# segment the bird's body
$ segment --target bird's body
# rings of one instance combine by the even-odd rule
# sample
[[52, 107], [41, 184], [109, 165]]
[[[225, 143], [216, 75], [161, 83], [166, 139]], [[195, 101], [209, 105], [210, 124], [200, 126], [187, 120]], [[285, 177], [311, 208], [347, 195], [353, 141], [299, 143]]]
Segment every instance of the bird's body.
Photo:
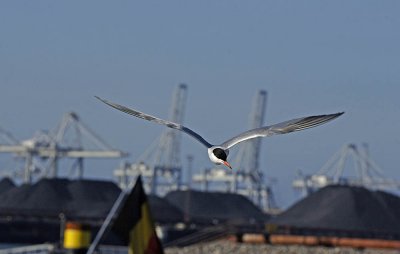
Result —
[[182, 131], [191, 136], [207, 147], [209, 159], [216, 164], [223, 164], [230, 168], [231, 168], [230, 164], [226, 161], [229, 154], [229, 149], [235, 145], [243, 141], [259, 137], [266, 137], [279, 134], [284, 134], [314, 127], [323, 124], [336, 118], [345, 112], [342, 112], [333, 114], [313, 116], [306, 117], [295, 119], [272, 125], [246, 131], [226, 141], [219, 145], [213, 145], [207, 141], [197, 133], [190, 129], [180, 124], [158, 118], [148, 114], [102, 99], [96, 96], [96, 98], [108, 105], [123, 112], [145, 120], [157, 123], [175, 129]]

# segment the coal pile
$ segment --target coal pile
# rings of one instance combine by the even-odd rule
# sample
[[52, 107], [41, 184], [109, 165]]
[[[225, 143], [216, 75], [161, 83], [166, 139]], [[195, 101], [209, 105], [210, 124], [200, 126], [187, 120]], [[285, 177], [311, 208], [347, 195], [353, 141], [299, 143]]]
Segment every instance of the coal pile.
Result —
[[15, 184], [8, 178], [2, 178], [4, 179], [0, 180], [0, 194], [11, 189], [15, 187]]
[[287, 210], [270, 221], [271, 224], [307, 229], [339, 230], [345, 232], [356, 232], [385, 233], [396, 235], [400, 235], [400, 198], [394, 195], [380, 191], [372, 191], [362, 187], [356, 187], [336, 185], [323, 188], [295, 204]]
[[[16, 187], [10, 180], [0, 180], [0, 223], [0, 242], [17, 243], [31, 243], [54, 242], [59, 240], [62, 214], [67, 221], [78, 221], [87, 223], [93, 226], [93, 232], [97, 230], [99, 225], [107, 215], [121, 191], [117, 185], [108, 181], [84, 180], [75, 180], [55, 178], [51, 179], [42, 179], [33, 184], [23, 184]], [[155, 222], [166, 227], [167, 241], [188, 233], [193, 233], [199, 228], [222, 223], [246, 231], [254, 229], [263, 230], [265, 221], [267, 217], [250, 201], [241, 195], [221, 193], [205, 193], [191, 190], [189, 197], [185, 191], [175, 191], [162, 198], [148, 194], [148, 201]], [[191, 224], [196, 224], [196, 227], [180, 228], [176, 231], [175, 224], [184, 221], [189, 218]], [[185, 216], [187, 196], [190, 198], [189, 209], [189, 216]], [[107, 239], [113, 244], [117, 244], [110, 234]]]
[[169, 223], [175, 223], [182, 222], [183, 220], [183, 213], [176, 207], [168, 202], [167, 200], [154, 195], [148, 195], [148, 201], [151, 208], [151, 212], [153, 217], [157, 222], [162, 224]]
[[[101, 223], [107, 215], [121, 191], [115, 183], [107, 181], [85, 180], [74, 180], [56, 178], [52, 179], [42, 179], [33, 184], [23, 184], [19, 186], [15, 186], [9, 179], [0, 180], [0, 242], [15, 243], [24, 243], [37, 244], [45, 242], [55, 242], [59, 241], [61, 224], [60, 215], [63, 214], [65, 219], [79, 221], [91, 224], [93, 227], [93, 235], [98, 229], [99, 223]], [[165, 200], [158, 197], [148, 196], [148, 199], [153, 215], [155, 221], [162, 224], [175, 223], [182, 221], [182, 214], [179, 209], [171, 205]], [[107, 239], [112, 244], [118, 244], [110, 232]]]
[[[65, 215], [68, 220], [92, 219], [96, 220], [105, 218], [120, 193], [119, 187], [114, 182], [91, 180], [74, 180], [58, 178], [48, 179], [44, 178], [33, 184], [23, 184], [17, 187], [8, 179], [0, 180], [0, 216], [12, 216], [54, 218], [58, 219], [61, 213]], [[240, 224], [262, 224], [268, 217], [248, 199], [241, 195], [225, 193], [190, 191], [173, 191], [163, 198], [148, 194], [148, 201], [155, 221], [162, 224], [172, 224], [184, 221], [184, 214], [188, 211], [187, 219], [194, 223], [201, 224], [208, 224], [229, 223], [233, 225]]]
[[61, 212], [69, 219], [88, 218], [96, 219], [105, 217], [121, 190], [114, 183], [103, 181], [75, 180], [62, 179], [43, 179], [32, 185], [28, 184], [24, 184], [18, 187], [11, 188], [0, 193], [0, 215], [14, 215], [44, 217], [58, 217]]
[[[61, 212], [69, 219], [101, 219], [105, 218], [120, 193], [119, 187], [112, 182], [107, 181], [87, 180], [73, 180], [56, 178], [52, 179], [42, 179], [34, 184], [24, 184], [17, 187], [9, 178], [5, 178], [0, 181], [0, 216], [11, 216], [16, 215], [21, 216], [38, 217], [57, 218]], [[172, 205], [166, 200], [157, 196], [149, 195], [148, 200], [155, 220], [160, 223], [175, 223], [183, 221], [183, 214], [178, 208]]]
[[180, 209], [184, 214], [187, 213], [191, 222], [203, 224], [211, 224], [228, 223], [232, 225], [240, 225], [261, 224], [267, 220], [268, 216], [265, 214], [256, 206], [252, 202], [242, 195], [230, 193], [208, 192], [193, 191], [172, 191], [165, 196], [166, 200]]

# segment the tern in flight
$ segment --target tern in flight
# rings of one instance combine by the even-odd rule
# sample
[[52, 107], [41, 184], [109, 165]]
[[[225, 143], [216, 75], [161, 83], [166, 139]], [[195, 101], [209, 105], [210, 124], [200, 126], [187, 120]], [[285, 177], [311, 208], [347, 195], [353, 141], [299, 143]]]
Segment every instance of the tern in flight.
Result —
[[323, 124], [336, 118], [343, 114], [343, 112], [332, 114], [312, 116], [294, 119], [269, 126], [262, 127], [246, 131], [231, 138], [219, 145], [213, 145], [207, 141], [200, 135], [189, 128], [177, 123], [161, 119], [157, 117], [120, 105], [95, 96], [98, 99], [108, 105], [116, 109], [139, 118], [167, 126], [167, 127], [179, 130], [191, 136], [208, 148], [209, 159], [214, 163], [218, 165], [223, 164], [232, 169], [231, 165], [226, 161], [229, 154], [229, 149], [240, 142], [259, 137], [266, 137], [279, 134], [284, 134], [314, 127]]

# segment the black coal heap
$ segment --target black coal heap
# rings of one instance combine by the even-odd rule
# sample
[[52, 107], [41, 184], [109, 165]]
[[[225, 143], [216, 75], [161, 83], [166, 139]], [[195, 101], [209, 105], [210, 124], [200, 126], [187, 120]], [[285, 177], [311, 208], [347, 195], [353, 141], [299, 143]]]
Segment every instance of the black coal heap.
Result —
[[205, 192], [195, 191], [172, 191], [166, 195], [165, 199], [185, 213], [188, 212], [191, 220], [198, 223], [227, 222], [234, 224], [242, 224], [257, 223], [266, 221], [269, 218], [256, 206], [252, 202], [242, 195], [230, 193], [210, 192]]
[[15, 184], [8, 178], [4, 178], [0, 180], [0, 194], [10, 189], [15, 187]]
[[151, 212], [155, 220], [160, 223], [173, 223], [182, 222], [183, 220], [183, 213], [176, 207], [170, 203], [165, 199], [154, 195], [148, 195], [148, 200], [151, 210]]
[[61, 212], [69, 218], [92, 218], [96, 219], [105, 217], [120, 191], [120, 190], [114, 183], [103, 181], [82, 180], [54, 179], [43, 179], [32, 185], [28, 184], [24, 184], [18, 187], [15, 187], [0, 193], [0, 214], [35, 216], [39, 216], [58, 217]]
[[[73, 180], [56, 178], [52, 179], [42, 179], [34, 184], [24, 184], [18, 187], [14, 185], [10, 179], [6, 178], [0, 181], [0, 216], [11, 216], [15, 215], [22, 216], [47, 217], [57, 218], [61, 212], [69, 219], [101, 219], [105, 217], [111, 208], [117, 197], [120, 193], [120, 190], [114, 182], [93, 180]], [[175, 223], [183, 221], [183, 214], [179, 209], [160, 197], [149, 195], [148, 199], [155, 221], [162, 223]]]
[[387, 232], [400, 233], [400, 198], [394, 195], [380, 191], [372, 191], [362, 187], [354, 187], [337, 185], [333, 185], [321, 189], [295, 204], [287, 210], [270, 221], [270, 223], [300, 228], [321, 229], [373, 232]]

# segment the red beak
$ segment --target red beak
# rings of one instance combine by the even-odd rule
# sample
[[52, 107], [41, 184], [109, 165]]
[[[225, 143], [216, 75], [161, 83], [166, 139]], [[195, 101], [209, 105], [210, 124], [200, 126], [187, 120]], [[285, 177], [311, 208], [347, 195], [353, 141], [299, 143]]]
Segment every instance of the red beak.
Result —
[[232, 169], [231, 165], [226, 161], [223, 162], [224, 164], [225, 165], [231, 169]]

